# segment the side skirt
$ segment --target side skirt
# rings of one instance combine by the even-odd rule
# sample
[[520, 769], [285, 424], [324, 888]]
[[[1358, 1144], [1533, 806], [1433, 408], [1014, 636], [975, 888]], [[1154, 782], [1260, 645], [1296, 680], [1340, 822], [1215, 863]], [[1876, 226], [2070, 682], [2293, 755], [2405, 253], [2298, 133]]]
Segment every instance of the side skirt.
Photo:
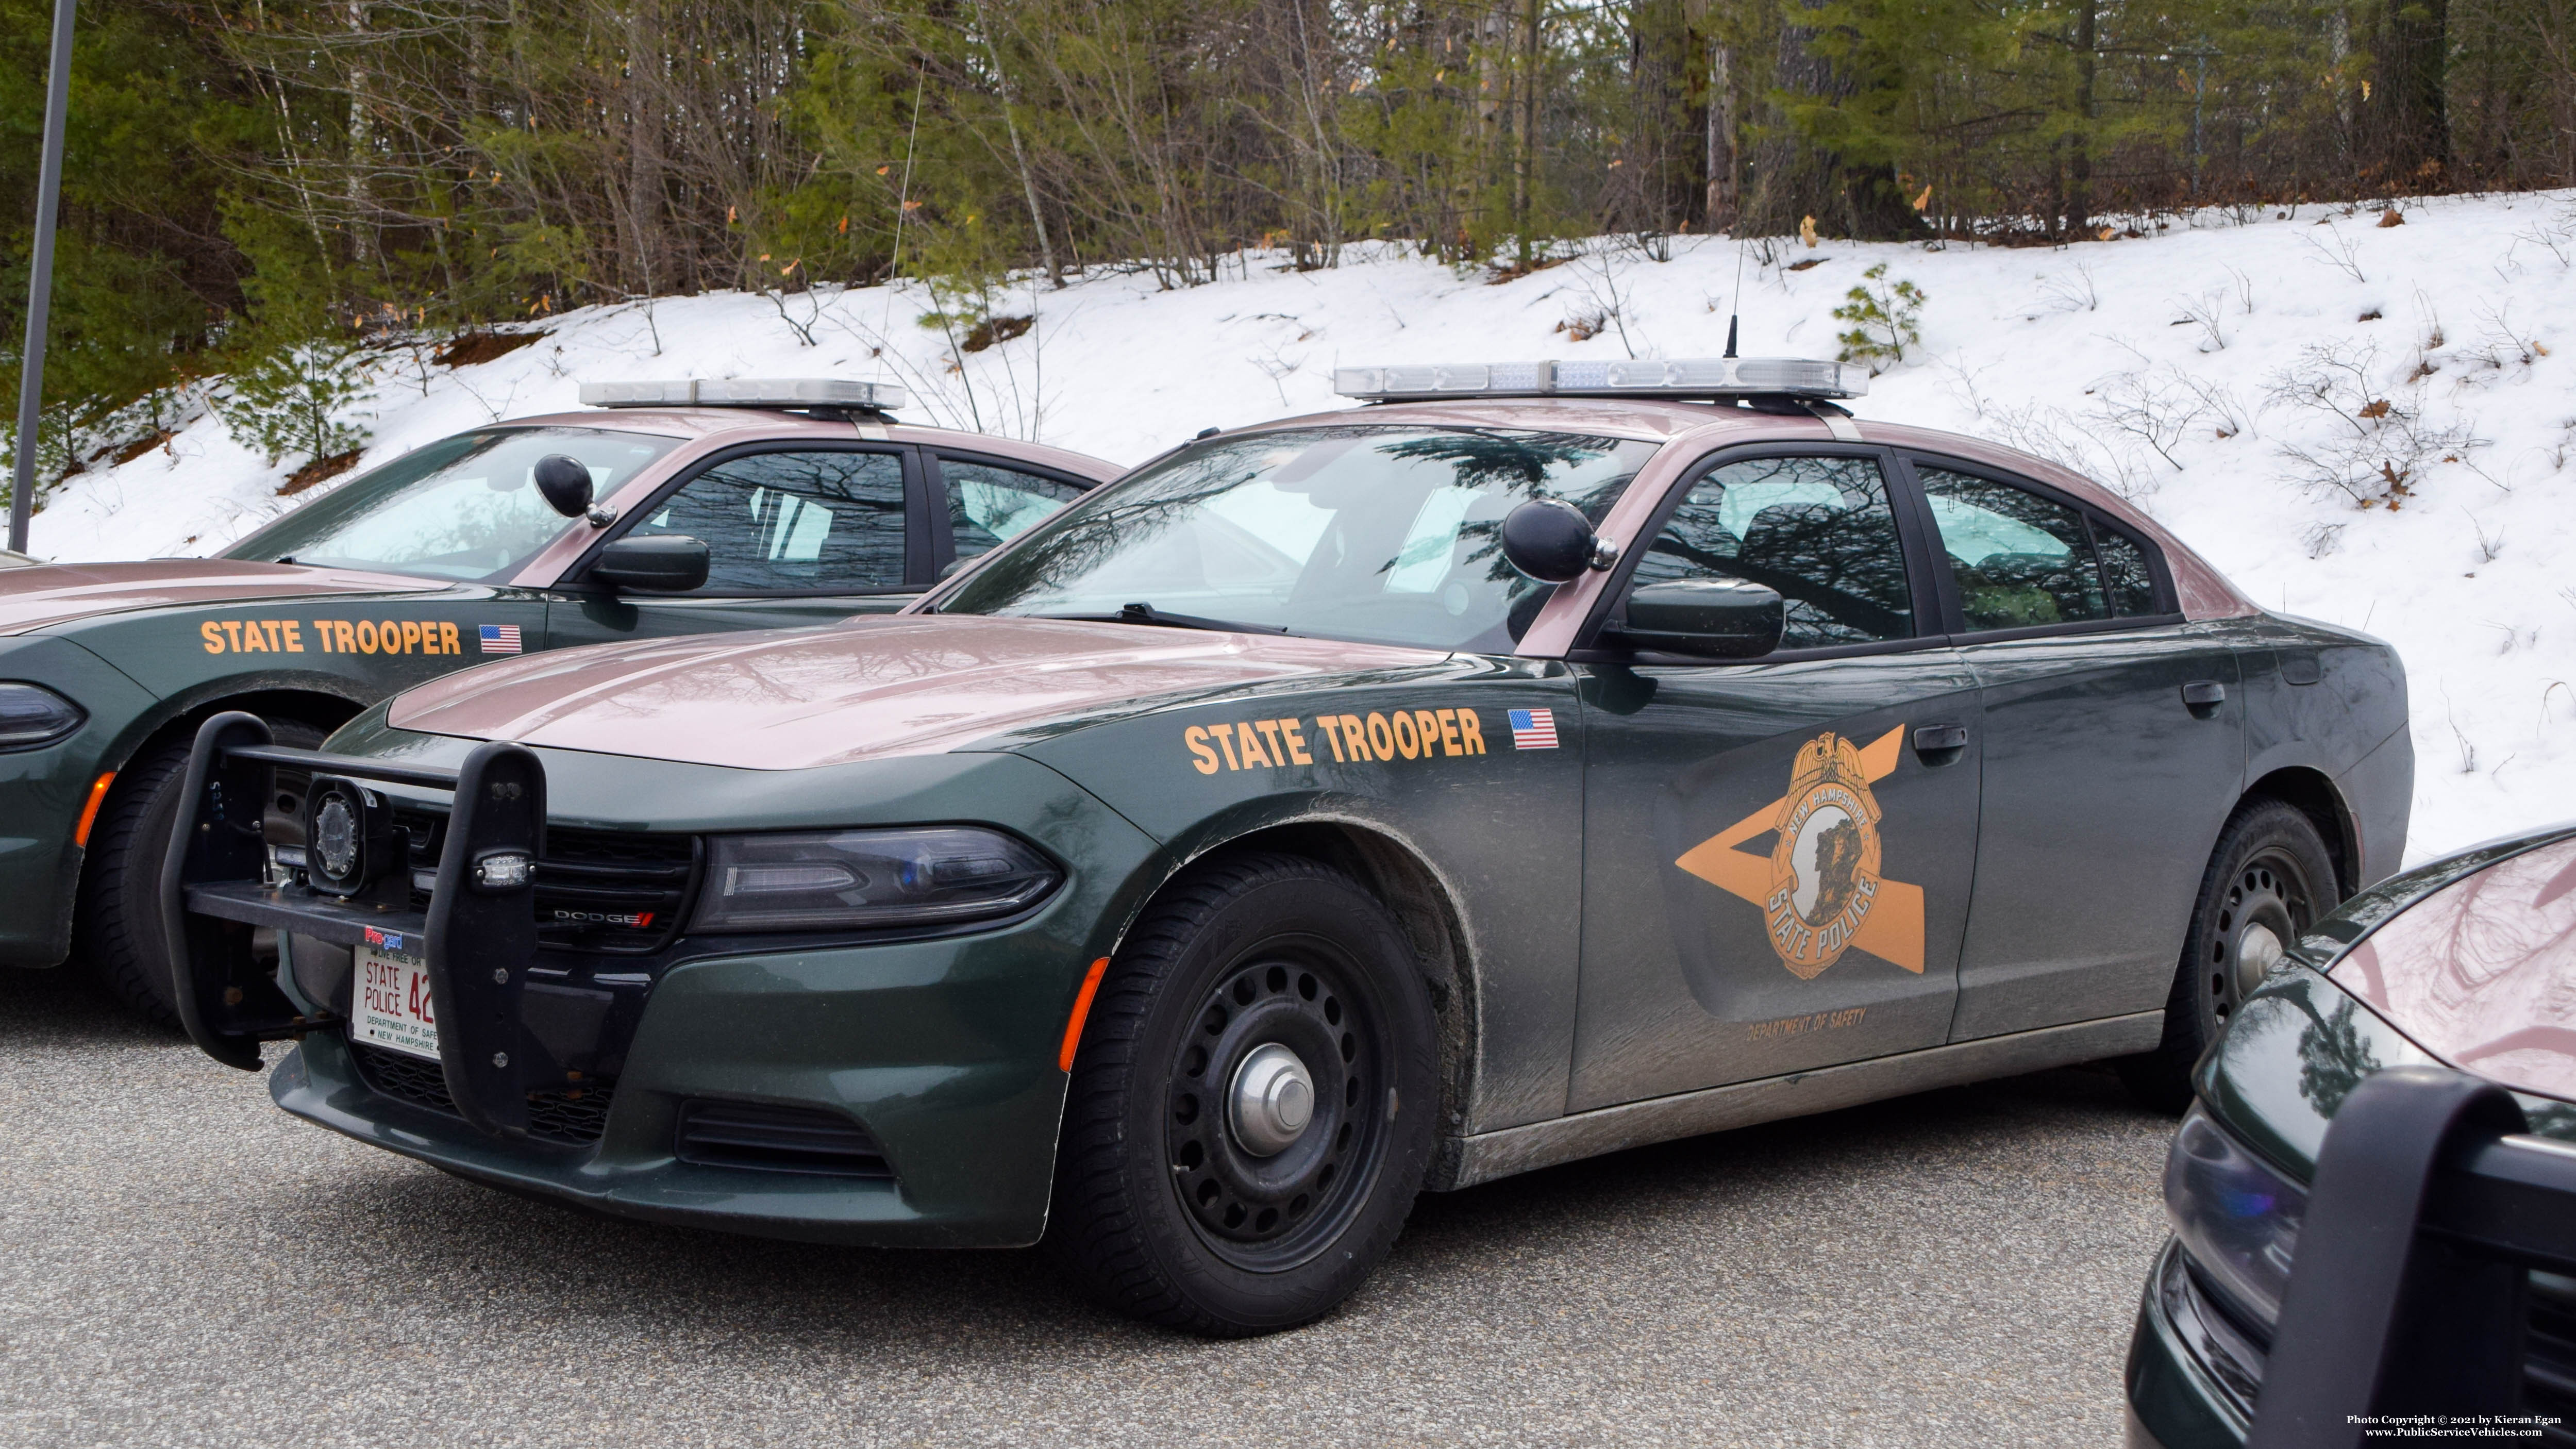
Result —
[[2164, 1014], [2150, 1011], [2086, 1022], [2015, 1033], [1608, 1107], [1493, 1132], [1445, 1140], [1429, 1186], [1438, 1191], [1461, 1188], [1544, 1167], [1649, 1144], [1843, 1108], [1900, 1095], [2151, 1050], [2161, 1038]]

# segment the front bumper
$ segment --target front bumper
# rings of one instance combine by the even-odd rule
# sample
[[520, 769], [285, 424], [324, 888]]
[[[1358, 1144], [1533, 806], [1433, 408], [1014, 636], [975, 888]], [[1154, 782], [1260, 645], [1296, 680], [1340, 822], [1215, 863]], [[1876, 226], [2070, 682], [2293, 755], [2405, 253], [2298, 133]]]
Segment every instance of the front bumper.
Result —
[[[358, 1139], [474, 1179], [623, 1216], [807, 1241], [889, 1246], [1020, 1246], [1043, 1234], [1067, 1078], [1057, 1064], [1068, 1015], [1091, 962], [1103, 957], [1167, 864], [1158, 845], [1056, 772], [1014, 755], [949, 755], [808, 772], [747, 772], [556, 752], [506, 797], [492, 790], [496, 746], [473, 746], [451, 788], [455, 801], [553, 802], [598, 833], [601, 801], [650, 800], [670, 814], [617, 828], [682, 836], [819, 823], [860, 827], [937, 818], [990, 825], [1035, 843], [1066, 867], [1062, 886], [1017, 917], [899, 935], [679, 937], [646, 954], [594, 955], [539, 945], [525, 886], [474, 893], [466, 872], [488, 817], [482, 805], [449, 813], [425, 916], [405, 899], [324, 899], [302, 886], [261, 886], [246, 804], [263, 798], [258, 768], [307, 761], [395, 782], [448, 770], [428, 757], [280, 756], [242, 716], [217, 716], [202, 732], [188, 787], [199, 825], [165, 871], [164, 894], [187, 924], [184, 1017], [209, 1056], [256, 1067], [258, 1042], [292, 1035], [302, 1043], [271, 1074], [271, 1094], [283, 1109]], [[352, 944], [399, 951], [420, 932], [442, 1056], [432, 1062], [348, 1042]], [[700, 1125], [758, 1117], [858, 1142], [871, 1169], [834, 1172], [771, 1147], [710, 1154]], [[252, 923], [277, 928], [285, 955], [269, 968], [241, 949]]]
[[94, 781], [134, 747], [134, 735], [155, 703], [152, 695], [84, 649], [65, 640], [36, 636], [0, 640], [0, 678], [42, 684], [81, 706], [88, 718], [70, 737], [35, 749], [0, 751], [0, 964], [42, 968], [60, 964], [69, 953], [78, 880], [85, 852], [71, 840]]
[[2202, 1309], [2188, 1285], [2179, 1244], [2169, 1239], [2147, 1279], [2124, 1373], [2128, 1449], [2240, 1449], [2251, 1427], [2244, 1399], [2222, 1382], [2223, 1357], [2211, 1351], [2208, 1326], [2197, 1320]]
[[[999, 935], [696, 961], [672, 968], [653, 986], [595, 1145], [575, 1147], [488, 1137], [462, 1120], [374, 1090], [338, 1029], [313, 1033], [271, 1073], [270, 1093], [284, 1110], [357, 1139], [474, 1179], [626, 1217], [805, 1241], [884, 1246], [995, 1247], [1031, 1244], [1043, 1233], [1066, 1079], [1056, 1066], [1065, 992], [1081, 975], [1038, 921]], [[855, 1120], [874, 1139], [894, 1174], [889, 1181], [683, 1162], [674, 1149], [682, 1105], [693, 1100], [820, 1109]]]

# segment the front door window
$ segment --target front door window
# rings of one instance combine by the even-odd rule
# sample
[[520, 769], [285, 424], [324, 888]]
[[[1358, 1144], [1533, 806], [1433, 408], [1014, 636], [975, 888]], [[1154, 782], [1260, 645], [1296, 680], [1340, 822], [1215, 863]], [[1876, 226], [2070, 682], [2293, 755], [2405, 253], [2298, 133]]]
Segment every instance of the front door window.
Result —
[[1910, 637], [1915, 631], [1903, 557], [1882, 471], [1872, 458], [1786, 457], [1745, 460], [1716, 469], [1696, 482], [1635, 569], [1635, 585], [1711, 577], [1738, 577], [1774, 588], [1787, 602], [1782, 650], [1852, 645]]
[[733, 458], [704, 471], [662, 502], [628, 536], [686, 535], [708, 544], [712, 561], [704, 594], [829, 593], [902, 588], [906, 581], [905, 492], [901, 459], [894, 453], [816, 450], [768, 452]]

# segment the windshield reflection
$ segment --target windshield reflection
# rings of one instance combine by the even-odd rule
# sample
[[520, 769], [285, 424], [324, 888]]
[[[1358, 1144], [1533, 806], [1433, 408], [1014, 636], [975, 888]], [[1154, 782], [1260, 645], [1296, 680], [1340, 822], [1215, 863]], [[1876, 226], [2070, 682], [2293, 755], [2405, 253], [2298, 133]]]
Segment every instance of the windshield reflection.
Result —
[[532, 482], [535, 463], [547, 454], [568, 454], [585, 465], [593, 477], [594, 497], [603, 497], [677, 446], [677, 438], [594, 428], [538, 427], [492, 429], [460, 434], [416, 449], [281, 517], [225, 551], [222, 557], [368, 569], [459, 581], [505, 581], [563, 532], [570, 522], [544, 501]]
[[1215, 440], [1077, 502], [965, 581], [939, 608], [942, 612], [1175, 621], [1450, 650], [1508, 653], [1552, 590], [1512, 569], [1500, 552], [1499, 525], [1512, 508], [1537, 497], [1565, 500], [1598, 523], [1657, 444], [1575, 434], [1352, 424]]

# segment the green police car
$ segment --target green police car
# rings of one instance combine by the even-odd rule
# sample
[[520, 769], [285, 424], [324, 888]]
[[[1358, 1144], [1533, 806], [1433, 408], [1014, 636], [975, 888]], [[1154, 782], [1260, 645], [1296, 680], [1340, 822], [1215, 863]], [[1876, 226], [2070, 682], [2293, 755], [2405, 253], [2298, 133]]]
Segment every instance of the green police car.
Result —
[[[1038, 445], [891, 423], [900, 390], [861, 382], [737, 381], [590, 385], [583, 399], [608, 410], [506, 421], [424, 445], [284, 515], [213, 558], [18, 567], [0, 571], [0, 964], [50, 968], [76, 950], [127, 1004], [170, 1021], [157, 880], [189, 743], [203, 719], [230, 709], [260, 714], [280, 740], [307, 745], [394, 692], [478, 662], [576, 644], [813, 623], [899, 608], [956, 560], [974, 556], [1119, 471], [1104, 462]], [[276, 802], [281, 822], [299, 817], [300, 785], [291, 771]]]
[[[323, 753], [287, 747], [247, 713], [215, 717], [199, 732], [163, 889], [191, 1034], [217, 1059], [255, 1069], [262, 1040], [300, 1040], [269, 1078], [281, 1107], [338, 1132], [514, 1191], [637, 1218], [823, 1242], [940, 1246], [1047, 1245], [1117, 1309], [1210, 1335], [1275, 1331], [1328, 1312], [1386, 1255], [1416, 1195], [1674, 1137], [2063, 1063], [2113, 1057], [2143, 1094], [2180, 1105], [2190, 1064], [2280, 943], [2400, 859], [2412, 780], [2402, 675], [2389, 648], [2360, 634], [2265, 614], [2152, 522], [2086, 479], [1972, 439], [1849, 417], [1865, 378], [1837, 363], [1729, 359], [1344, 369], [1341, 387], [1370, 406], [1205, 437], [1070, 505], [897, 613], [796, 632], [623, 642], [489, 665], [420, 685], [343, 726]], [[299, 828], [262, 830], [271, 771], [313, 772]]]

